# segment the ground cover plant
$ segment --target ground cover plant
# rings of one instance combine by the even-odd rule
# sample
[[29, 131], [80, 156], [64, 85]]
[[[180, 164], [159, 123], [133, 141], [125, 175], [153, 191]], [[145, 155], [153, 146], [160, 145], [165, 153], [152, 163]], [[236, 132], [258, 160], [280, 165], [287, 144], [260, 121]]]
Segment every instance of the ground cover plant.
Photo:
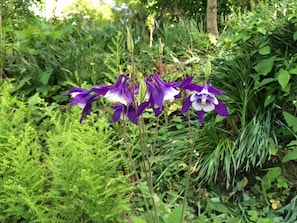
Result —
[[170, 23], [161, 22], [150, 37], [146, 24], [131, 21], [126, 25], [89, 19], [74, 23], [76, 14], [69, 20], [48, 21], [36, 19], [26, 23], [26, 19], [17, 21], [18, 26], [13, 28], [12, 22], [5, 20], [4, 43], [7, 59], [4, 64], [5, 72], [1, 81], [1, 158], [1, 222], [166, 222], [296, 222], [297, 152], [297, 120], [296, 115], [297, 103], [296, 72], [297, 8], [295, 1], [261, 1], [249, 10], [236, 11], [236, 6], [220, 21], [221, 33], [217, 40], [205, 33], [204, 22], [184, 19]]

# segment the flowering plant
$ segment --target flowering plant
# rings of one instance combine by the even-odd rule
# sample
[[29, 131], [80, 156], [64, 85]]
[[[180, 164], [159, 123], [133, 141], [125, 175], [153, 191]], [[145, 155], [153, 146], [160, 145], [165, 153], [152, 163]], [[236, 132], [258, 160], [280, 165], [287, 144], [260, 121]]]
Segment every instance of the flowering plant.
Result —
[[184, 81], [178, 82], [173, 82], [165, 83], [158, 74], [151, 74], [149, 77], [145, 78], [146, 88], [146, 95], [145, 100], [138, 105], [137, 104], [135, 99], [139, 92], [139, 86], [131, 86], [131, 80], [126, 74], [121, 74], [113, 85], [108, 86], [100, 85], [89, 90], [85, 90], [80, 88], [71, 88], [68, 92], [73, 98], [70, 104], [71, 106], [78, 105], [82, 108], [81, 122], [86, 115], [90, 115], [92, 107], [92, 103], [103, 97], [116, 104], [111, 105], [114, 111], [112, 118], [112, 122], [116, 122], [121, 119], [127, 119], [137, 125], [138, 123], [138, 118], [144, 111], [148, 107], [152, 108], [156, 117], [160, 116], [167, 101], [172, 102], [177, 98], [181, 98], [181, 89], [188, 90], [192, 93], [184, 101], [181, 111], [182, 114], [189, 110], [191, 106], [197, 113], [200, 123], [204, 124], [204, 114], [207, 112], [216, 111], [218, 115], [226, 117], [229, 115], [225, 104], [220, 101], [215, 95], [226, 96], [225, 93], [213, 87], [211, 83], [205, 82], [203, 86], [192, 83], [193, 77], [186, 78]]
[[[82, 109], [82, 113], [79, 121], [82, 122], [86, 115], [90, 115], [94, 102], [103, 99], [110, 101], [113, 114], [111, 118], [112, 123], [122, 120], [127, 121], [139, 126], [140, 140], [139, 140], [145, 175], [150, 194], [151, 202], [154, 211], [155, 217], [152, 216], [148, 203], [144, 195], [143, 196], [144, 201], [150, 222], [154, 222], [159, 223], [159, 217], [156, 203], [152, 177], [152, 172], [151, 168], [152, 164], [150, 160], [154, 154], [158, 132], [159, 118], [165, 108], [167, 103], [172, 103], [177, 99], [183, 100], [183, 103], [180, 114], [184, 114], [192, 107], [197, 113], [200, 124], [204, 124], [204, 113], [215, 110], [218, 115], [226, 117], [229, 115], [225, 104], [218, 99], [215, 95], [226, 97], [225, 93], [215, 88], [207, 81], [210, 71], [210, 61], [207, 67], [209, 72], [206, 72], [206, 80], [203, 86], [192, 83], [194, 77], [188, 77], [181, 81], [175, 82], [165, 82], [159, 74], [154, 73], [144, 78], [139, 86], [136, 82], [133, 51], [134, 45], [128, 30], [128, 36], [127, 44], [131, 57], [131, 63], [132, 67], [131, 76], [124, 74], [120, 74], [114, 84], [108, 86], [100, 84], [88, 90], [80, 88], [72, 88], [67, 93], [72, 96], [70, 106], [79, 105]], [[155, 130], [154, 144], [150, 154], [149, 154], [145, 137], [146, 137], [143, 118], [138, 118], [150, 107], [155, 114], [157, 122]], [[191, 173], [191, 169], [194, 146], [194, 141], [190, 130], [190, 140], [191, 144], [190, 151], [187, 177], [185, 185], [183, 203], [180, 218], [180, 223], [184, 222], [184, 216], [189, 185], [189, 180]], [[124, 140], [126, 144], [127, 152], [136, 181], [140, 180], [132, 158], [131, 152], [129, 151], [130, 143], [126, 141], [126, 136], [124, 135]], [[160, 52], [160, 56], [163, 51], [161, 47]], [[189, 123], [191, 119], [188, 117]], [[159, 61], [162, 62], [162, 57]]]

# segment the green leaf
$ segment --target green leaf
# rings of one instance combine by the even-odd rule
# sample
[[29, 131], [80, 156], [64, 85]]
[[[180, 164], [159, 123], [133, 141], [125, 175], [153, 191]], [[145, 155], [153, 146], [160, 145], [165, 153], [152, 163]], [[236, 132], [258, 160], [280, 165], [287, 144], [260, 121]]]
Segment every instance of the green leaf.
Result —
[[282, 162], [285, 163], [291, 160], [297, 160], [297, 147], [293, 148], [295, 149], [289, 151], [282, 159]]
[[297, 31], [295, 31], [293, 35], [293, 38], [296, 42], [297, 38]]
[[273, 64], [276, 58], [276, 56], [272, 56], [272, 57], [265, 59], [261, 60], [255, 67], [254, 65], [254, 68], [258, 74], [263, 75], [267, 75], [270, 71], [271, 73], [272, 67], [273, 69]]
[[297, 74], [297, 68], [294, 68], [288, 71], [290, 72], [288, 73], [293, 74]]
[[258, 50], [260, 51], [258, 51], [260, 55], [267, 55], [271, 53], [271, 51], [270, 46], [265, 46], [260, 49]]
[[36, 93], [28, 99], [28, 103], [30, 107], [31, 106], [36, 105], [39, 101], [39, 92]]
[[182, 205], [180, 205], [180, 206], [176, 208], [171, 212], [163, 218], [163, 219], [165, 223], [179, 223], [180, 221], [182, 209]]
[[297, 134], [297, 117], [294, 116], [289, 113], [284, 111], [283, 114], [285, 120], [288, 126], [293, 128], [293, 129]]
[[139, 217], [135, 216], [134, 216], [130, 216], [130, 220], [131, 219], [133, 223], [148, 223]]
[[53, 71], [53, 69], [50, 69], [45, 71], [41, 73], [40, 72], [39, 78], [40, 82], [44, 85], [47, 85], [50, 77], [52, 75]]
[[276, 77], [283, 90], [284, 90], [289, 82], [290, 78], [290, 73], [286, 70], [281, 70], [277, 73], [277, 77]]
[[276, 96], [274, 95], [268, 95], [265, 100], [264, 105], [264, 107], [268, 106], [270, 104], [275, 100]]
[[275, 180], [276, 178], [280, 176], [281, 172], [281, 167], [276, 167], [269, 169], [269, 170], [266, 174], [263, 179], [264, 182], [271, 182]]

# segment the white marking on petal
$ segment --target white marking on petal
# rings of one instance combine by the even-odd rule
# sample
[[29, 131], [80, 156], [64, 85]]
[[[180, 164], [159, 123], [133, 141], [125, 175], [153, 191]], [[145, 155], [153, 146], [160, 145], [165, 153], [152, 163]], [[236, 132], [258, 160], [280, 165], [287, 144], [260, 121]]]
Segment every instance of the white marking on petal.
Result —
[[212, 97], [211, 101], [214, 105], [218, 105], [218, 100], [212, 93], [211, 96]]
[[77, 104], [83, 111], [84, 107], [85, 109], [86, 103], [77, 103]]
[[192, 106], [194, 109], [194, 110], [199, 111], [201, 111], [203, 108], [202, 104], [200, 103], [196, 100], [197, 101], [193, 101]]
[[168, 100], [171, 102], [175, 99], [174, 97], [180, 93], [179, 91], [172, 87], [171, 87], [167, 89], [166, 89], [164, 93], [163, 103]]
[[193, 102], [197, 100], [198, 96], [198, 92], [193, 93], [190, 97], [190, 101]]
[[107, 91], [107, 93], [103, 96], [107, 99], [113, 102], [118, 102], [127, 106], [127, 102], [122, 95], [117, 92]]
[[205, 106], [203, 106], [203, 109], [205, 112], [209, 112], [214, 110], [215, 109], [215, 105], [211, 103], [208, 102], [208, 104], [207, 102]]
[[70, 93], [71, 97], [73, 98], [79, 94], [81, 93], [77, 92], [72, 92], [74, 93]]

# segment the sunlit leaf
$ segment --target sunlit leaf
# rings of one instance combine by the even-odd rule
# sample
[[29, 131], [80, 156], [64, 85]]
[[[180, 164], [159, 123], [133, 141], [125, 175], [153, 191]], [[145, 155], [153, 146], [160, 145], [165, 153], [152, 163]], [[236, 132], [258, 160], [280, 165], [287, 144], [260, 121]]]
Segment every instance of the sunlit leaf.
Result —
[[276, 56], [272, 56], [272, 57], [265, 59], [261, 60], [255, 67], [254, 65], [254, 68], [258, 74], [263, 75], [267, 75], [272, 70], [274, 62], [276, 58]]
[[290, 78], [290, 73], [286, 70], [282, 70], [277, 73], [277, 77], [276, 77], [278, 81], [282, 88], [283, 89], [287, 88], [286, 87], [289, 82]]

